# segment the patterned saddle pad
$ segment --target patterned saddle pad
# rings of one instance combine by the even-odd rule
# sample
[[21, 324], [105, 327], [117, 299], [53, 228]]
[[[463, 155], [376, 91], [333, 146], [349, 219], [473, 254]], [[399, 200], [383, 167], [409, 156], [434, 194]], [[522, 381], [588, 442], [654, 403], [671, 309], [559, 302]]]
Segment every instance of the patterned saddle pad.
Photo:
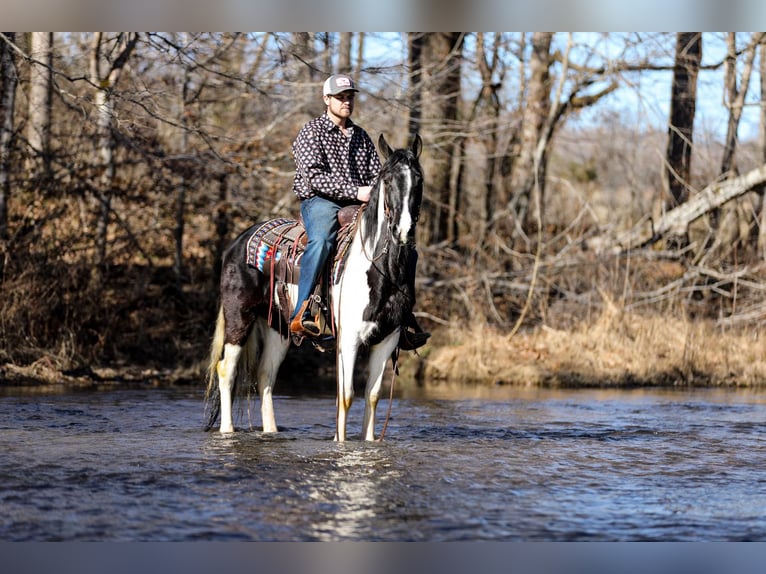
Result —
[[262, 224], [254, 231], [248, 240], [246, 245], [248, 265], [256, 268], [260, 271], [266, 273], [269, 267], [287, 257], [289, 250], [295, 265], [297, 260], [304, 250], [304, 245], [301, 239], [305, 234], [304, 228], [298, 221], [287, 219], [273, 219]]
[[[246, 243], [246, 263], [269, 275], [275, 268], [280, 268], [284, 279], [284, 271], [289, 270], [290, 277], [299, 270], [301, 257], [304, 253], [307, 238], [303, 224], [299, 221], [282, 218], [267, 221], [257, 227]], [[340, 228], [338, 232], [333, 267], [333, 284], [338, 282], [344, 266], [348, 248], [353, 238], [353, 233], [356, 228], [358, 216], [362, 209], [355, 206], [343, 208], [339, 213]]]

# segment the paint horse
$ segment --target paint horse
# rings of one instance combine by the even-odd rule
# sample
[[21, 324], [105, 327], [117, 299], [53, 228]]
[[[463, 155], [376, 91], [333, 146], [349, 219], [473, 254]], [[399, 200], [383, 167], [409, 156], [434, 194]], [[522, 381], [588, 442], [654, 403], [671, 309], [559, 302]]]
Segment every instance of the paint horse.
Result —
[[[408, 148], [392, 150], [381, 133], [377, 146], [385, 161], [371, 192], [371, 199], [358, 213], [342, 267], [332, 274], [329, 306], [335, 339], [337, 378], [337, 412], [335, 441], [346, 441], [347, 416], [353, 400], [353, 373], [356, 360], [363, 346], [369, 347], [369, 363], [362, 433], [364, 440], [375, 440], [375, 414], [387, 359], [396, 357], [401, 329], [414, 304], [414, 284], [415, 230], [422, 201], [423, 175], [419, 160], [423, 142], [417, 134]], [[277, 373], [291, 342], [287, 321], [297, 294], [297, 277], [290, 277], [279, 294], [279, 281], [246, 261], [247, 241], [263, 223], [257, 223], [234, 240], [223, 255], [220, 288], [220, 306], [210, 353], [207, 396], [212, 405], [207, 428], [213, 427], [220, 412], [220, 433], [233, 432], [232, 407], [235, 387], [255, 380], [260, 398], [263, 433], [277, 432], [272, 395]]]

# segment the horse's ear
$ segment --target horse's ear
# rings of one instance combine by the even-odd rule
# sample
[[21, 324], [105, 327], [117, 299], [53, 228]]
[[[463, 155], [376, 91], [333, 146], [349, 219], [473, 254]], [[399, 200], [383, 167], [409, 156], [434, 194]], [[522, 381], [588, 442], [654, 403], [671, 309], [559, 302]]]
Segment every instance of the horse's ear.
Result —
[[417, 132], [413, 139], [410, 147], [412, 152], [418, 159], [422, 151], [422, 140], [419, 134]]
[[382, 156], [383, 156], [384, 160], [390, 156], [393, 151], [385, 139], [384, 135], [381, 133], [378, 140], [378, 147]]

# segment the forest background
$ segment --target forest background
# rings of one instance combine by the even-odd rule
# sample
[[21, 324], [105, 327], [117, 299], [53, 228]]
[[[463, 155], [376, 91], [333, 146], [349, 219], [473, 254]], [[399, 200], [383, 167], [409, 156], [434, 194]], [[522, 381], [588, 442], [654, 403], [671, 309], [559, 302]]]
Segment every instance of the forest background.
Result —
[[[766, 180], [766, 39], [762, 33], [5, 33], [0, 43], [0, 382], [201, 381], [215, 313], [220, 255], [230, 240], [256, 220], [297, 214], [298, 203], [291, 191], [293, 168], [290, 145], [302, 123], [323, 112], [319, 87], [330, 72], [350, 72], [362, 87], [354, 117], [376, 140], [379, 132], [400, 146], [416, 131], [424, 138], [425, 196], [419, 231], [418, 317], [435, 336], [419, 356], [409, 355], [401, 365], [404, 380], [559, 385], [762, 385], [766, 380], [766, 346], [763, 341], [766, 235], [763, 193]], [[293, 383], [332, 376], [332, 357], [297, 348], [280, 375]]]

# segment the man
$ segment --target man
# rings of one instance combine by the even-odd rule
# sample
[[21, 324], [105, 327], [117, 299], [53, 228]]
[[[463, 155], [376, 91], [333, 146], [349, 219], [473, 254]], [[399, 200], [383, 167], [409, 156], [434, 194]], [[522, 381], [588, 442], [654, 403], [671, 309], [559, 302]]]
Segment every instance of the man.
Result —
[[[337, 212], [345, 205], [365, 203], [369, 201], [371, 188], [381, 168], [379, 157], [372, 141], [367, 132], [351, 120], [357, 88], [349, 75], [339, 74], [328, 77], [323, 86], [323, 98], [326, 109], [324, 114], [308, 122], [300, 131], [292, 147], [296, 168], [293, 191], [301, 201], [301, 213], [308, 238], [306, 248], [302, 258], [297, 299], [290, 326], [291, 332], [302, 335], [317, 336], [321, 329], [309, 312], [308, 299], [335, 244], [338, 228]], [[408, 323], [415, 332], [402, 329], [401, 348], [407, 350], [421, 347], [430, 335], [417, 327], [413, 316]]]

